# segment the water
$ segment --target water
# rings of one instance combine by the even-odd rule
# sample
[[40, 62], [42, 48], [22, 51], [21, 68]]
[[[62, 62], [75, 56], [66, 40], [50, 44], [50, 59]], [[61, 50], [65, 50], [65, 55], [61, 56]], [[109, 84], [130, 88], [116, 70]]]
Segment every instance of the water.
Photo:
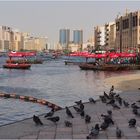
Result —
[[[94, 97], [96, 100], [100, 94], [103, 94], [103, 91], [109, 91], [110, 85], [105, 85], [104, 79], [108, 77], [120, 75], [128, 75], [132, 73], [139, 73], [139, 71], [111, 72], [96, 71], [96, 72], [92, 71], [88, 71], [80, 70], [79, 66], [73, 65], [69, 66], [64, 64], [63, 60], [59, 60], [47, 61], [42, 64], [33, 64], [30, 70], [16, 70], [12, 69], [12, 70], [2, 68], [2, 64], [5, 62], [5, 58], [0, 57], [0, 91], [8, 93], [15, 93], [20, 95], [24, 95], [31, 96], [38, 98], [45, 99], [58, 105], [62, 107], [73, 105], [74, 101], [82, 99], [84, 101], [88, 101], [88, 97]], [[17, 99], [6, 99], [0, 98], [0, 125], [6, 124], [27, 118], [32, 117], [34, 113], [36, 115], [48, 112], [50, 109], [49, 107], [38, 104], [29, 102], [25, 102]]]

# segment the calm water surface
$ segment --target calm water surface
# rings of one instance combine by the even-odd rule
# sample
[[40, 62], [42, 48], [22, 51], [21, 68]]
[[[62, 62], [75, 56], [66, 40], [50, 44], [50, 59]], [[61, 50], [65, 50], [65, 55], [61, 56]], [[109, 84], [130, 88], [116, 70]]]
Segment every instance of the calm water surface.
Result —
[[[63, 107], [73, 105], [75, 101], [81, 99], [87, 102], [89, 97], [93, 97], [97, 99], [99, 95], [103, 93], [103, 91], [109, 91], [110, 85], [104, 85], [104, 79], [113, 76], [124, 75], [128, 75], [134, 73], [139, 73], [139, 71], [116, 72], [106, 72], [101, 71], [99, 72], [79, 70], [81, 69], [78, 66], [74, 65], [65, 65], [63, 60], [59, 60], [47, 61], [42, 64], [32, 65], [31, 70], [15, 70], [3, 69], [1, 65], [5, 62], [5, 58], [0, 57], [0, 91], [8, 93], [15, 93], [21, 95], [29, 95], [34, 97], [46, 99], [51, 102]], [[0, 98], [0, 125], [6, 124], [27, 118], [32, 117], [34, 113], [36, 115], [48, 112], [50, 110], [48, 107], [38, 104], [27, 102], [22, 101], [17, 99], [6, 99]]]

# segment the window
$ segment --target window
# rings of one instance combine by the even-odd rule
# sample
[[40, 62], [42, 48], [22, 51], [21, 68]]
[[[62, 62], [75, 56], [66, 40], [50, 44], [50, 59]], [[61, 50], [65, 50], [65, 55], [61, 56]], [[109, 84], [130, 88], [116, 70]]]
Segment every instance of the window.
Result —
[[133, 27], [137, 26], [137, 20], [138, 22], [137, 16], [133, 16]]
[[119, 24], [121, 23], [117, 22], [116, 25], [116, 31], [119, 31], [120, 29], [120, 25]]
[[129, 28], [129, 19], [125, 19], [124, 21], [123, 19], [123, 29], [125, 29]]

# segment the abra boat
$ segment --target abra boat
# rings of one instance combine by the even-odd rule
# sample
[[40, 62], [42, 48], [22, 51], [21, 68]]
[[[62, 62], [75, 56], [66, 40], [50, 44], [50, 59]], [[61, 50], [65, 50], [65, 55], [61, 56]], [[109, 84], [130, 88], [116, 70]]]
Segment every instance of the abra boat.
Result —
[[[25, 52], [11, 52], [8, 54], [10, 62], [9, 63], [5, 62], [7, 63], [3, 65], [3, 68], [12, 69], [29, 69], [31, 66], [31, 64], [29, 64], [25, 63], [25, 56], [30, 56], [35, 54], [33, 53], [29, 52], [31, 53], [27, 52], [29, 53]], [[20, 63], [16, 62], [18, 63], [13, 62], [12, 57], [21, 57], [22, 59], [21, 58], [22, 62]]]
[[29, 69], [31, 66], [31, 64], [22, 64], [16, 63], [18, 64], [10, 63], [6, 63], [8, 64], [4, 64], [3, 67], [3, 68], [12, 69]]
[[112, 71], [127, 70], [140, 70], [140, 65], [134, 64], [115, 64], [117, 65], [113, 64], [108, 64], [98, 65], [86, 63], [82, 63], [84, 64], [80, 64], [79, 67], [83, 70], [95, 70], [108, 71]]

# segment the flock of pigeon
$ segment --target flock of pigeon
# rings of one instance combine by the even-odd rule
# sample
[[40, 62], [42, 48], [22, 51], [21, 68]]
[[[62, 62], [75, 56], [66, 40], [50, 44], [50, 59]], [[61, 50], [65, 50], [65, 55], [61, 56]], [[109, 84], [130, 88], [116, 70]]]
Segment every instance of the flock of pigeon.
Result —
[[[120, 95], [115, 93], [114, 91], [114, 87], [112, 84], [112, 86], [109, 93], [107, 94], [105, 91], [103, 95], [99, 96], [100, 99], [103, 104], [112, 106], [114, 110], [115, 109], [119, 109], [123, 106], [127, 108], [131, 108], [132, 109], [132, 113], [137, 116], [140, 116], [140, 107], [135, 103], [130, 104], [121, 97], [120, 96]], [[87, 139], [93, 139], [97, 138], [100, 133], [100, 131], [105, 131], [109, 126], [114, 125], [113, 115], [112, 114], [112, 110], [107, 110], [107, 114], [101, 114], [101, 119], [102, 117], [103, 121], [101, 124], [97, 123], [91, 129], [88, 135], [84, 137]], [[73, 106], [73, 108], [76, 112], [77, 113], [81, 116], [81, 118], [85, 119], [85, 123], [90, 123], [91, 121], [91, 116], [90, 116], [86, 114], [84, 109], [84, 105], [82, 102], [82, 100], [78, 101], [76, 101], [76, 106]], [[55, 123], [56, 125], [60, 118], [59, 116], [54, 116], [55, 112], [55, 111], [53, 108], [51, 111], [46, 114], [45, 115], [44, 117], [48, 120], [49, 120]], [[137, 122], [138, 121], [134, 118], [131, 118], [128, 122], [128, 127], [135, 127]], [[43, 125], [43, 124], [39, 117], [34, 115], [33, 117], [33, 121], [34, 121], [36, 125]], [[121, 129], [120, 128], [116, 126], [116, 138], [121, 138], [123, 134]], [[65, 107], [66, 111], [66, 115], [69, 117], [74, 118], [74, 117], [71, 111], [68, 107]], [[73, 123], [65, 119], [64, 123], [65, 127], [72, 127]], [[96, 104], [96, 100], [92, 99], [94, 98], [89, 98], [89, 102], [95, 104]], [[138, 102], [140, 102], [139, 100]]]

